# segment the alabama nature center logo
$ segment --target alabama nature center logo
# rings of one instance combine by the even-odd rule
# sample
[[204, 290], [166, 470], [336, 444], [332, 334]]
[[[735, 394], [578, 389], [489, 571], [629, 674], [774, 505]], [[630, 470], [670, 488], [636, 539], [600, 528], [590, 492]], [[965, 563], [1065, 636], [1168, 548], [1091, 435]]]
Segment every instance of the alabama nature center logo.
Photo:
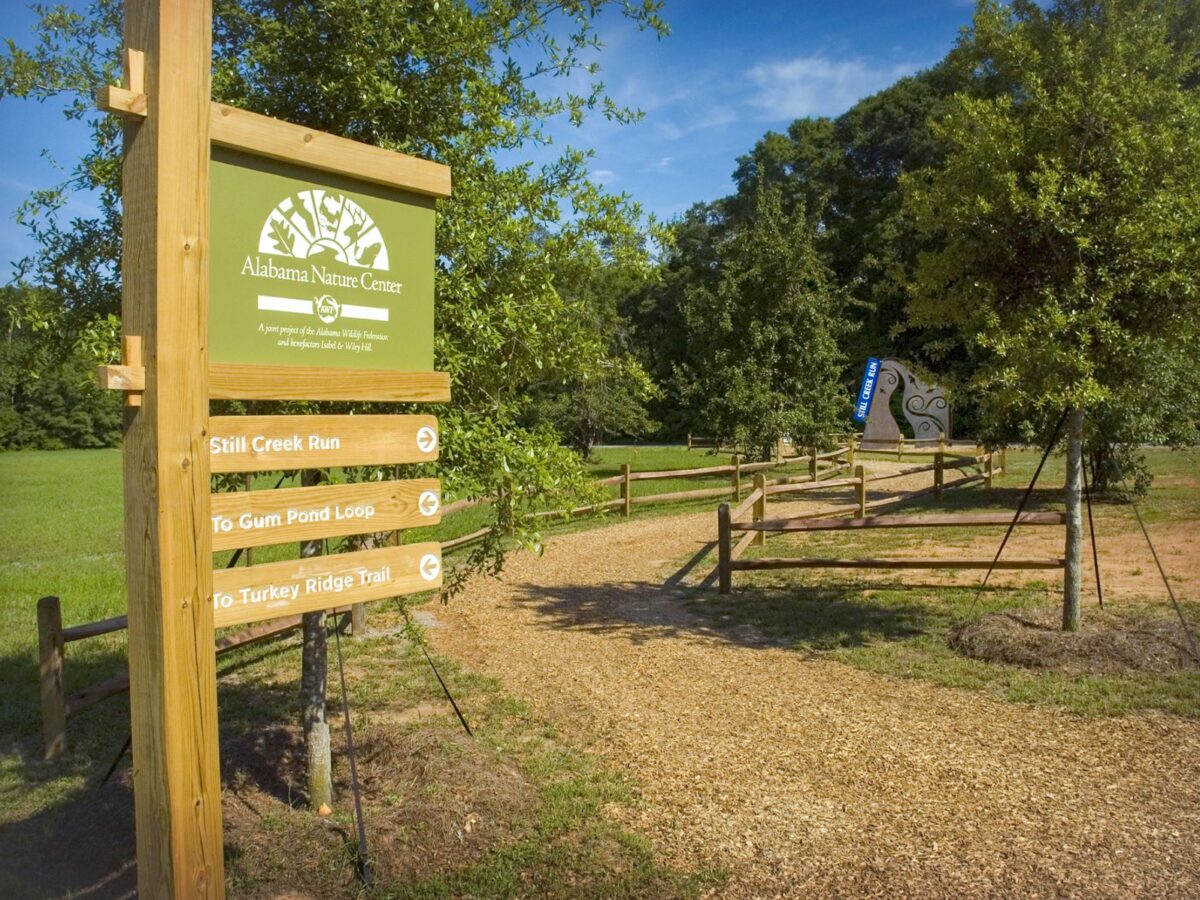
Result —
[[[258, 295], [258, 310], [317, 317], [328, 326], [340, 318], [387, 322], [391, 318], [387, 306], [340, 301], [332, 291], [338, 289], [398, 295], [403, 291], [403, 283], [374, 274], [389, 271], [389, 252], [380, 229], [358, 202], [336, 191], [312, 188], [288, 196], [269, 212], [258, 237], [257, 254], [246, 256], [241, 274], [319, 287], [319, 291], [306, 297], [284, 296], [275, 293]], [[284, 257], [304, 264], [276, 264], [271, 257]]]
[[350, 266], [384, 271], [388, 270], [388, 253], [380, 230], [359, 204], [342, 194], [321, 189], [305, 190], [285, 199], [270, 212], [263, 226], [259, 241], [259, 252], [309, 261], [333, 260]]

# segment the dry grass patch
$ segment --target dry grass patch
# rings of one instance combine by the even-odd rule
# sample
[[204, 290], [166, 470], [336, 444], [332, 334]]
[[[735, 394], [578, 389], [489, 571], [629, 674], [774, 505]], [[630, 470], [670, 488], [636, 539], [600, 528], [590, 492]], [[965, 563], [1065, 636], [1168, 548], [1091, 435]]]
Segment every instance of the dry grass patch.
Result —
[[1035, 610], [1021, 613], [996, 613], [951, 627], [948, 635], [950, 646], [965, 656], [987, 662], [1014, 665], [1037, 670], [1050, 670], [1072, 675], [1085, 674], [1101, 675], [1137, 672], [1160, 674], [1195, 668], [1197, 662], [1191, 656], [1179, 621], [1173, 618], [1151, 617], [1090, 610], [1079, 631], [1072, 633], [1061, 631], [1061, 610]]

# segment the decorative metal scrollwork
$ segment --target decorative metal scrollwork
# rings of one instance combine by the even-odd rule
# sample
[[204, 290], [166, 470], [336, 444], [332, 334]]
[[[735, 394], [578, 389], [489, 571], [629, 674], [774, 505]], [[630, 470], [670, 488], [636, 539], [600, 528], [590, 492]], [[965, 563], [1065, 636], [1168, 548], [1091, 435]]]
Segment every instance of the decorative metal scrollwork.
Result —
[[914, 439], [937, 439], [939, 432], [944, 432], [948, 440], [951, 436], [951, 423], [950, 406], [941, 387], [924, 385], [899, 359], [887, 358], [882, 361], [862, 441], [893, 443], [901, 436], [901, 431], [891, 412], [891, 397], [898, 387], [903, 389], [903, 412], [913, 431]]

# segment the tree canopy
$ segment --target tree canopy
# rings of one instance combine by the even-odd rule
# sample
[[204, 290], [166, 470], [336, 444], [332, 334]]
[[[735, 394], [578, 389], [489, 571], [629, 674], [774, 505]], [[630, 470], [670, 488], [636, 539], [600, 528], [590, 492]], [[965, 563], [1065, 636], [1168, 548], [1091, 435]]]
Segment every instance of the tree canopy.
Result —
[[1192, 4], [1166, 4], [1150, 0], [1062, 0], [1048, 11], [1026, 1], [1007, 8], [982, 2], [960, 51], [970, 60], [979, 89], [955, 94], [930, 126], [944, 146], [943, 162], [904, 177], [905, 205], [926, 245], [911, 285], [910, 320], [919, 327], [951, 326], [970, 359], [969, 386], [980, 399], [986, 436], [998, 441], [1040, 434], [1064, 407], [1084, 407], [1110, 441], [1194, 441], [1198, 406], [1186, 378], [1200, 333], [1200, 96], [1195, 89], [1200, 43]]
[[[532, 386], [597, 379], [639, 396], [646, 377], [632, 358], [613, 366], [608, 342], [592, 330], [581, 292], [564, 292], [559, 285], [606, 265], [644, 273], [650, 266], [639, 209], [626, 197], [607, 194], [587, 177], [588, 152], [564, 146], [549, 165], [500, 164], [500, 153], [550, 141], [545, 126], [557, 116], [578, 124], [589, 114], [630, 122], [638, 113], [611, 102], [597, 73], [597, 16], [608, 13], [655, 37], [667, 33], [656, 1], [418, 0], [215, 0], [212, 92], [215, 100], [453, 166], [454, 196], [438, 205], [435, 365], [451, 373], [454, 404], [438, 410], [445, 434], [439, 471], [451, 496], [494, 494], [510, 479], [523, 486], [516, 503], [528, 504], [585, 487], [576, 457], [560, 448], [557, 434], [531, 414]], [[120, 43], [119, 0], [94, 0], [85, 12], [44, 8], [31, 46], [11, 41], [0, 61], [0, 97], [58, 98], [72, 115], [93, 121], [93, 144], [64, 185], [34, 195], [21, 213], [41, 246], [20, 274], [40, 289], [12, 313], [66, 355], [102, 323], [112, 326], [119, 312], [119, 124], [91, 110], [96, 85], [114, 82]], [[69, 190], [99, 188], [101, 212], [95, 218], [61, 222], [57, 212]], [[500, 515], [521, 536], [532, 539], [511, 507]], [[495, 561], [498, 541], [479, 552]]]
[[766, 457], [783, 436], [805, 445], [816, 444], [841, 427], [850, 402], [838, 382], [843, 362], [837, 339], [848, 329], [841, 317], [841, 298], [813, 246], [813, 227], [801, 202], [788, 215], [778, 188], [763, 184], [756, 193], [754, 214], [750, 221], [715, 246], [715, 281], [692, 286], [683, 298], [683, 323], [688, 353], [675, 372], [679, 393], [696, 408], [714, 435]]

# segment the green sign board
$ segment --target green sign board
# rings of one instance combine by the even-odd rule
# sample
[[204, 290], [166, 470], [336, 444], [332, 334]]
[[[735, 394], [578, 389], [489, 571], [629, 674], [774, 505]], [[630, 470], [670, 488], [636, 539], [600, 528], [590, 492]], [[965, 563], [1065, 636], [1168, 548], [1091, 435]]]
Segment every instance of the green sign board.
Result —
[[307, 366], [429, 372], [433, 367], [434, 199], [283, 163], [224, 150], [214, 150], [211, 166], [210, 360], [215, 363]]

